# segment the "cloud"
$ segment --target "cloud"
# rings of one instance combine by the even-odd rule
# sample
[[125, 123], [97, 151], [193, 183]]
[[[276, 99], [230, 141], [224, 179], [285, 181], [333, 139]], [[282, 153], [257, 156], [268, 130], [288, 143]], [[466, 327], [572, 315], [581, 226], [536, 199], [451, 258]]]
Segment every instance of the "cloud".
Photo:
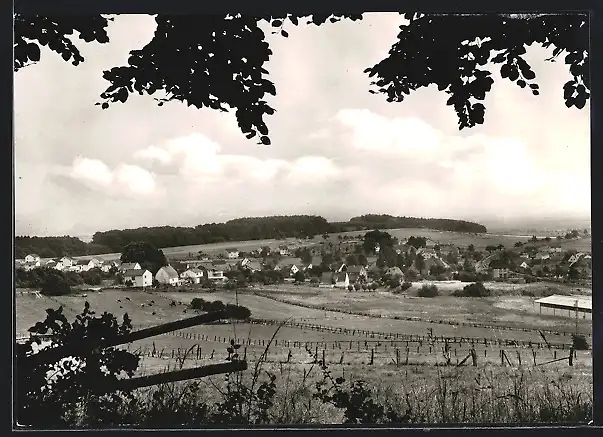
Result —
[[153, 174], [142, 168], [134, 165], [125, 164], [121, 164], [112, 170], [103, 162], [99, 160], [83, 157], [76, 157], [66, 174], [70, 178], [83, 184], [89, 188], [94, 190], [98, 190], [116, 195], [145, 195], [152, 194], [155, 190], [155, 180]]
[[223, 147], [200, 132], [189, 135], [168, 140], [163, 146], [150, 146], [134, 153], [134, 158], [141, 160], [155, 160], [164, 163], [172, 163], [178, 167], [180, 176], [189, 182], [208, 183], [228, 183], [234, 180], [253, 183], [258, 182], [268, 182], [281, 178], [294, 184], [320, 182], [338, 177], [342, 172], [331, 159], [320, 156], [303, 156], [291, 161], [271, 158], [263, 159], [250, 155], [222, 153]]

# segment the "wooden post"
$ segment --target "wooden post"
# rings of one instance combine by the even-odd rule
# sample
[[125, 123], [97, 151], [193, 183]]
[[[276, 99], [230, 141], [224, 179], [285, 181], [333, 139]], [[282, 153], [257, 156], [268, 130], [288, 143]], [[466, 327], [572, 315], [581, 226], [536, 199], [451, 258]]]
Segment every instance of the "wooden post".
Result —
[[503, 355], [504, 353], [502, 349], [500, 351], [501, 364], [503, 367], [505, 363], [504, 362], [504, 355]]
[[323, 365], [326, 365], [325, 350], [326, 349], [323, 349], [322, 356], [322, 361]]
[[406, 356], [405, 365], [408, 366], [409, 354], [409, 348], [406, 348]]
[[569, 366], [573, 366], [574, 351], [572, 347], [570, 350], [569, 358], [568, 356]]
[[517, 350], [517, 354], [519, 366], [523, 365], [522, 364], [520, 352], [521, 351]]
[[400, 357], [399, 349], [396, 349], [396, 367], [399, 367]]
[[472, 363], [474, 367], [477, 367], [477, 356], [476, 352], [474, 348], [471, 349]]
[[371, 349], [371, 360], [369, 364], [372, 365], [373, 365], [374, 361], [374, 349]]

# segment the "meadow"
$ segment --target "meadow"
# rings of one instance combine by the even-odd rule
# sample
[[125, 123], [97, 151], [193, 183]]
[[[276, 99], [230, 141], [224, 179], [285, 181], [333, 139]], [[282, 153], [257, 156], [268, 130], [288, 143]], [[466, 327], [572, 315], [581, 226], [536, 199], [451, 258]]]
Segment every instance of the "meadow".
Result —
[[[553, 347], [546, 347], [536, 329], [546, 327], [571, 327], [572, 317], [538, 315], [531, 306], [529, 297], [517, 296], [472, 299], [443, 296], [423, 299], [384, 292], [360, 293], [291, 286], [254, 288], [249, 290], [208, 292], [148, 292], [120, 289], [107, 289], [100, 292], [89, 291], [67, 296], [39, 298], [20, 289], [16, 297], [17, 332], [25, 336], [28, 327], [45, 317], [45, 308], [62, 306], [71, 321], [88, 301], [97, 314], [107, 311], [120, 318], [127, 312], [138, 329], [198, 314], [188, 306], [194, 297], [248, 306], [252, 313], [252, 322], [212, 324], [194, 327], [131, 343], [122, 347], [141, 356], [138, 374], [143, 375], [225, 361], [231, 339], [242, 346], [239, 350], [251, 367], [235, 378], [250, 378], [256, 365], [276, 376], [278, 383], [270, 423], [342, 423], [342, 410], [312, 399], [315, 383], [324, 379], [320, 364], [324, 359], [334, 376], [342, 376], [349, 381], [359, 378], [370, 384], [375, 398], [402, 411], [412, 405], [417, 422], [499, 422], [555, 418], [587, 418], [592, 395], [592, 357], [590, 351], [575, 351], [571, 368], [567, 359], [571, 337], [546, 334]], [[420, 320], [423, 314], [448, 320], [472, 319], [511, 324], [526, 330], [509, 330], [430, 323]], [[200, 379], [198, 402], [216, 401], [224, 394], [224, 377], [217, 376]], [[384, 313], [391, 315], [418, 315], [415, 321], [381, 318]], [[371, 313], [367, 316], [338, 312], [338, 307]], [[520, 390], [523, 394], [521, 406], [508, 396]], [[580, 329], [589, 329], [589, 320], [580, 320]], [[190, 383], [180, 383], [169, 389], [180, 390]], [[483, 402], [492, 403], [492, 408], [475, 408]], [[552, 405], [552, 401], [567, 402], [568, 406]], [[475, 352], [476, 362], [469, 358], [472, 348]]]

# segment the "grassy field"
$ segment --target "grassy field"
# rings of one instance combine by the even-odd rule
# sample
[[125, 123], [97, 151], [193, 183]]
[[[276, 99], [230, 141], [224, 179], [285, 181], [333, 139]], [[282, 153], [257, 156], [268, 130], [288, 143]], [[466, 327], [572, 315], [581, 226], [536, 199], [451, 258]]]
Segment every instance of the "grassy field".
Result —
[[[17, 331], [24, 335], [28, 327], [44, 318], [46, 308], [62, 305], [70, 321], [82, 310], [86, 300], [97, 313], [108, 311], [120, 318], [126, 312], [131, 316], [135, 329], [196, 315], [187, 306], [194, 297], [238, 303], [251, 309], [253, 317], [274, 320], [274, 324], [246, 323], [204, 325], [146, 339], [122, 346], [141, 356], [138, 374], [143, 375], [225, 361], [231, 338], [241, 345], [240, 352], [248, 361], [250, 370], [240, 375], [248, 380], [261, 355], [265, 352], [266, 358], [262, 366], [276, 375], [278, 383], [272, 422], [277, 423], [341, 423], [341, 411], [313, 400], [310, 392], [322, 374], [314, 358], [324, 359], [335, 376], [344, 376], [348, 379], [361, 378], [371, 383], [377, 399], [405, 407], [410, 403], [424, 422], [457, 422], [481, 420], [492, 422], [528, 420], [543, 414], [529, 409], [541, 407], [543, 402], [556, 410], [555, 417], [566, 417], [558, 409], [567, 407], [551, 404], [561, 399], [581, 404], [592, 397], [592, 356], [590, 351], [577, 351], [571, 368], [567, 360], [544, 364], [569, 355], [568, 349], [530, 348], [479, 342], [473, 345], [465, 338], [449, 344], [451, 367], [444, 367], [444, 343], [436, 339], [408, 341], [369, 335], [361, 330], [425, 336], [429, 327], [435, 336], [488, 337], [541, 342], [538, 333], [464, 327], [351, 315], [298, 306], [298, 302], [337, 307], [345, 306], [376, 313], [386, 311], [398, 314], [430, 314], [452, 319], [496, 320], [528, 327], [563, 325], [563, 318], [551, 319], [534, 313], [529, 298], [513, 296], [468, 300], [446, 296], [430, 299], [394, 296], [389, 293], [350, 293], [291, 286], [280, 289], [262, 289], [258, 291], [291, 300], [292, 305], [246, 291], [150, 293], [117, 289], [51, 298], [18, 293], [16, 297]], [[223, 376], [200, 379], [203, 399], [219, 400]], [[478, 366], [473, 368], [469, 359], [462, 367], [456, 367], [474, 347]], [[521, 388], [524, 405], [519, 406], [507, 400]], [[307, 327], [279, 326], [279, 322], [307, 322]], [[354, 329], [356, 333], [328, 331], [328, 327]], [[494, 403], [493, 408], [475, 408], [487, 402]], [[554, 337], [551, 342], [571, 341], [567, 338]], [[506, 358], [501, 362], [501, 349], [505, 351]], [[459, 398], [453, 393], [465, 393]]]

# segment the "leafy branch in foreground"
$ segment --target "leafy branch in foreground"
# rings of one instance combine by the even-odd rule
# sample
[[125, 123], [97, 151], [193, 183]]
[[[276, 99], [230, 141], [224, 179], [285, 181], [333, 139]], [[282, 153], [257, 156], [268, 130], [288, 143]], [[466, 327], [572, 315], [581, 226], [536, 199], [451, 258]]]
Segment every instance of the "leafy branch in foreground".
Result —
[[[371, 93], [386, 95], [387, 102], [400, 102], [413, 91], [433, 84], [450, 96], [447, 102], [457, 112], [459, 129], [485, 123], [485, 107], [482, 102], [494, 83], [488, 64], [501, 64], [500, 75], [537, 95], [539, 91], [534, 70], [525, 59], [526, 47], [536, 43], [554, 50], [550, 62], [564, 54], [572, 77], [563, 87], [565, 106], [582, 109], [590, 97], [588, 19], [587, 14], [491, 14], [455, 15], [405, 13], [409, 24], [400, 26], [400, 32], [387, 57], [364, 71], [373, 78]], [[254, 16], [236, 14], [219, 17], [214, 15], [184, 16], [156, 15], [156, 34], [144, 48], [131, 51], [127, 66], [117, 66], [104, 72], [103, 77], [110, 83], [97, 104], [106, 109], [113, 103], [126, 101], [132, 93], [154, 95], [161, 90], [161, 96], [155, 98], [159, 105], [176, 100], [201, 109], [205, 107], [224, 112], [234, 109], [240, 130], [250, 139], [259, 136], [259, 144], [270, 145], [269, 130], [263, 118], [276, 112], [265, 99], [267, 95], [276, 96], [276, 86], [266, 77], [269, 73], [264, 67], [272, 52], [259, 23], [268, 22], [273, 33], [287, 37], [286, 24], [298, 25], [301, 20], [318, 26], [328, 22], [334, 23], [342, 19], [361, 20], [363, 14], [333, 14]], [[77, 66], [83, 59], [70, 36], [77, 31], [81, 40], [105, 43], [109, 41], [106, 31], [108, 18], [101, 16], [75, 17], [26, 17], [17, 15], [15, 19], [15, 71], [40, 59], [39, 45], [45, 45]]]

